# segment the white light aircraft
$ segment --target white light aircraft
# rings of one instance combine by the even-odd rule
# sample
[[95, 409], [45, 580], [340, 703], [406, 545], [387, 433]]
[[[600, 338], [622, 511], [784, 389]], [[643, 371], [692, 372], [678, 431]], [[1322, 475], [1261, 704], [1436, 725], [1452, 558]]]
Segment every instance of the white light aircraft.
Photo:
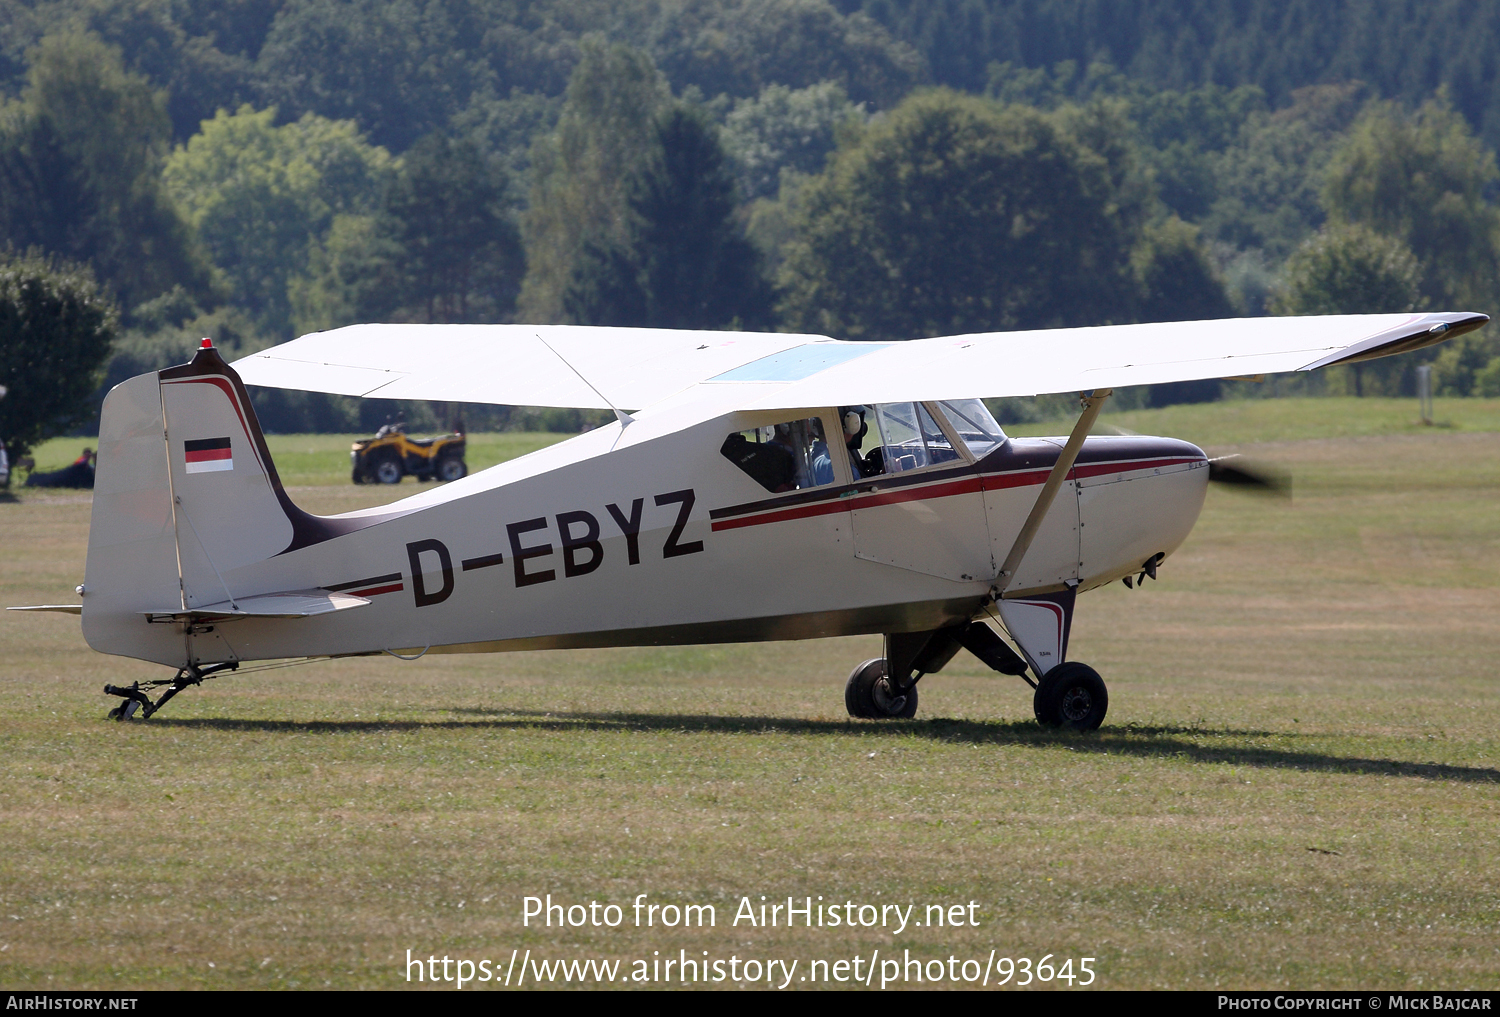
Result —
[[[149, 716], [183, 689], [256, 660], [700, 643], [883, 634], [886, 655], [856, 666], [846, 685], [846, 708], [855, 718], [913, 717], [919, 682], [965, 648], [995, 670], [1027, 680], [1041, 724], [1093, 730], [1107, 712], [1107, 687], [1094, 669], [1066, 657], [1077, 593], [1154, 574], [1195, 525], [1214, 466], [1197, 446], [1169, 438], [1088, 436], [1103, 403], [1114, 387], [1308, 370], [1419, 349], [1483, 325], [1480, 313], [1431, 313], [1222, 320], [968, 335], [895, 342], [848, 342], [808, 335], [524, 325], [359, 325], [309, 335], [227, 365], [207, 339], [190, 364], [132, 378], [113, 389], [104, 402], [82, 603], [19, 609], [78, 613], [90, 647], [177, 668], [174, 678], [105, 689], [122, 700], [112, 717]], [[611, 425], [387, 506], [320, 518], [296, 507], [282, 487], [247, 394], [246, 384], [381, 398], [614, 409]], [[981, 398], [1083, 392], [1083, 411], [1068, 438], [1007, 438]]]

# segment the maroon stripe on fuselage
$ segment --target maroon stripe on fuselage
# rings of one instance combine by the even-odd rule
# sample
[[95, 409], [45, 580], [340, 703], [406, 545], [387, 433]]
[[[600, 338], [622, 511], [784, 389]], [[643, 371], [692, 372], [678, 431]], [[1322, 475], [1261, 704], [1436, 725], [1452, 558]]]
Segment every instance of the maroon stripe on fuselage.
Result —
[[[928, 500], [979, 492], [1043, 485], [1062, 450], [1060, 442], [1034, 440], [1012, 441], [973, 466], [908, 477], [874, 477], [849, 485], [713, 510], [710, 514], [713, 532], [835, 513], [851, 508], [869, 508], [911, 501]], [[1127, 439], [1088, 439], [1069, 477], [1073, 480], [1202, 462], [1206, 458], [1195, 446], [1171, 439]]]

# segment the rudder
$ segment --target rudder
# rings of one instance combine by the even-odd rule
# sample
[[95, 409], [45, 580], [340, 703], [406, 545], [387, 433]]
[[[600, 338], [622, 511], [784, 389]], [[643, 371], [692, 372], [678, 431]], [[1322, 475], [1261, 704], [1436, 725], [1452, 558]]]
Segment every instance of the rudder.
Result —
[[323, 538], [318, 520], [292, 505], [283, 491], [243, 384], [207, 340], [190, 364], [130, 379], [108, 393], [101, 415], [98, 464], [85, 577], [84, 635], [96, 650], [165, 661], [182, 655], [182, 637], [176, 626], [146, 624], [145, 612], [172, 613], [216, 604], [261, 591], [237, 588], [230, 573]]

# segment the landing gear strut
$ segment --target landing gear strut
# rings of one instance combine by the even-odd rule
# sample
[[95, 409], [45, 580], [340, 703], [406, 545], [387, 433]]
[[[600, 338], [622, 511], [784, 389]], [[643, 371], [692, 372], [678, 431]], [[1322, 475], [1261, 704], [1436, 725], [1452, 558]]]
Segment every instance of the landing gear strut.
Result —
[[[103, 691], [106, 695], [122, 697], [122, 702], [107, 713], [107, 718], [118, 721], [130, 720], [139, 709], [142, 719], [149, 718], [177, 694], [189, 686], [198, 685], [208, 678], [239, 668], [238, 662], [226, 662], [200, 667], [191, 664], [183, 666], [172, 680], [137, 682], [128, 687], [123, 687], [106, 684]], [[147, 693], [163, 687], [167, 689], [154, 703]]]
[[[981, 622], [967, 622], [928, 632], [886, 635], [886, 656], [865, 661], [850, 674], [845, 691], [846, 708], [851, 717], [869, 719], [901, 719], [914, 717], [917, 709], [917, 684], [926, 674], [938, 671], [963, 647], [995, 671], [1024, 679], [1035, 690], [1033, 703], [1036, 719], [1042, 727], [1089, 731], [1099, 728], [1108, 710], [1108, 694], [1104, 681], [1094, 669], [1075, 660], [1055, 664], [1043, 671], [1037, 660], [1064, 656], [1070, 610], [1047, 608], [1056, 599], [1072, 609], [1072, 590], [1015, 606], [1046, 610], [1012, 617], [1025, 639], [1019, 643], [1030, 660], [1012, 650], [989, 626]], [[1049, 623], [1051, 628], [1021, 625], [1036, 618]], [[1041, 677], [1035, 682], [1027, 674], [1028, 668]]]

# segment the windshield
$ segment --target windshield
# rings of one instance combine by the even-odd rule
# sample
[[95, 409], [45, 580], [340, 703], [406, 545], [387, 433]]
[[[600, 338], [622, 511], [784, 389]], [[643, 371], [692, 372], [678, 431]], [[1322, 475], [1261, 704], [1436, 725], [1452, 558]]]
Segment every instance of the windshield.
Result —
[[919, 403], [890, 403], [876, 405], [877, 421], [882, 443], [884, 473], [891, 474], [959, 460], [962, 455], [953, 449], [948, 439], [925, 406]]
[[983, 402], [978, 399], [945, 401], [937, 404], [977, 460], [1007, 440], [1003, 431]]

